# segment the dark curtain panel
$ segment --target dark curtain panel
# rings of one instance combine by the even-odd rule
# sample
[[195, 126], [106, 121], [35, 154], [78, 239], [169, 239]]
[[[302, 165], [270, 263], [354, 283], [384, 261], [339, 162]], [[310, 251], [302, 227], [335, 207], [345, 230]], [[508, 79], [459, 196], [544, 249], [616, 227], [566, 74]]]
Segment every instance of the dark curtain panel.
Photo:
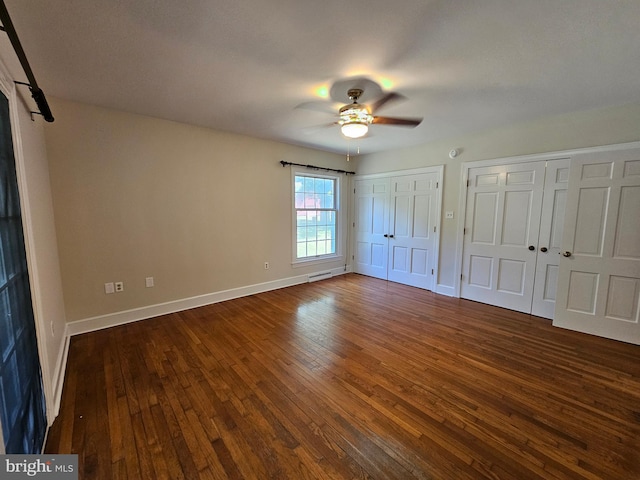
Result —
[[41, 453], [46, 427], [46, 420], [43, 390], [25, 249], [11, 130], [8, 99], [0, 93], [0, 408], [0, 415], [6, 454]]

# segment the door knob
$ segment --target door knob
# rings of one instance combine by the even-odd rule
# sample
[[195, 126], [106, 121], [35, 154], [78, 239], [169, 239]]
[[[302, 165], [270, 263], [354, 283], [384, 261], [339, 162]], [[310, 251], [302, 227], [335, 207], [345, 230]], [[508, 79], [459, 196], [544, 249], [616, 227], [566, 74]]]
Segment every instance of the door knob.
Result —
[[535, 246], [531, 245], [527, 248], [531, 251], [534, 251], [535, 250]]
[[570, 257], [572, 255], [571, 252], [567, 251], [566, 251], [561, 254], [565, 257]]
[[547, 247], [541, 247], [540, 250], [541, 252], [546, 253], [548, 251]]
[[389, 238], [394, 238], [394, 236], [392, 233], [390, 236], [389, 234]]
[[390, 236], [388, 234], [384, 234], [384, 237], [387, 238]]

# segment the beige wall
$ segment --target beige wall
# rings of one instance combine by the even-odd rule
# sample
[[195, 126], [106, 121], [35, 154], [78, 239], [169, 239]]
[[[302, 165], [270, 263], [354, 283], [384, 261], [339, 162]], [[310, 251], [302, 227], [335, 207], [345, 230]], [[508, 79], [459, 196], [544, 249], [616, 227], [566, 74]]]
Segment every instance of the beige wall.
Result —
[[[293, 268], [291, 264], [292, 241], [291, 210], [291, 172], [279, 164], [280, 160], [345, 169], [350, 167], [343, 156], [136, 115], [55, 99], [50, 99], [57, 120], [45, 129], [49, 160], [66, 309], [68, 320], [74, 321], [281, 279], [344, 265], [345, 260], [314, 267]], [[124, 292], [107, 295], [104, 290], [105, 282], [124, 281]], [[145, 288], [145, 279], [154, 276], [155, 288]], [[270, 270], [264, 270], [264, 261], [270, 262]]]
[[[640, 140], [640, 103], [620, 107], [587, 111], [541, 119], [537, 121], [429, 143], [418, 147], [363, 156], [357, 160], [357, 174], [369, 174], [445, 164], [439, 273], [438, 283], [442, 292], [454, 287], [457, 229], [461, 177], [461, 163], [465, 162], [563, 150], [636, 141]], [[447, 153], [454, 148], [458, 148], [463, 152], [452, 161]], [[457, 217], [452, 220], [444, 218], [444, 211], [454, 211]]]

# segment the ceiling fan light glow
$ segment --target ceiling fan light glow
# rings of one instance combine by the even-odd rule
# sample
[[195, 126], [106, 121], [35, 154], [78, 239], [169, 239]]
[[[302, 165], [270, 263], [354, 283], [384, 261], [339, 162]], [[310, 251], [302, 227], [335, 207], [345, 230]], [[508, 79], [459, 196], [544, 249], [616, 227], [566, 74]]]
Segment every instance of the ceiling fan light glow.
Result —
[[346, 123], [341, 126], [341, 131], [343, 135], [349, 138], [360, 138], [364, 136], [368, 131], [368, 125], [365, 123], [353, 122], [355, 123]]
[[340, 108], [339, 117], [340, 117], [338, 122], [341, 126], [341, 131], [343, 135], [349, 138], [360, 138], [367, 134], [368, 130], [368, 125], [372, 123], [373, 117], [366, 106], [355, 102]]
[[321, 98], [329, 98], [329, 87], [325, 85], [321, 85], [314, 88], [313, 93], [317, 96]]

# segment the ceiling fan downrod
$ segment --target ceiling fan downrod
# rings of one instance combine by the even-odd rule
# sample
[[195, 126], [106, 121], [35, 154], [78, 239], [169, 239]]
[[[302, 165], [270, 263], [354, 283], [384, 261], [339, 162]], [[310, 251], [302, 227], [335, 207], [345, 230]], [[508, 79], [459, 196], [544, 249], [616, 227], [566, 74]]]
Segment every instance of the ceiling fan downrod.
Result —
[[349, 89], [347, 93], [349, 98], [353, 103], [357, 103], [358, 100], [363, 93], [362, 89], [353, 88], [355, 89]]

